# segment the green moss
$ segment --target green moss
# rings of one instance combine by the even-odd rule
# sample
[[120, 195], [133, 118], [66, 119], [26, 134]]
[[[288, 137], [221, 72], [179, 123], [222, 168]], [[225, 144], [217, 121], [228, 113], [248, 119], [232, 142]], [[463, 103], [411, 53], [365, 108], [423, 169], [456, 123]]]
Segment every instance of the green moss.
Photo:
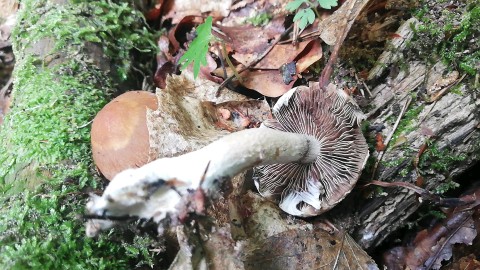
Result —
[[[479, 72], [480, 56], [480, 40], [477, 38], [480, 34], [480, 1], [476, 0], [469, 3], [460, 2], [456, 8], [445, 8], [440, 11], [433, 9], [429, 1], [423, 1], [422, 8], [415, 13], [416, 17], [423, 23], [415, 29], [415, 36], [412, 43], [413, 47], [419, 49], [421, 55], [428, 59], [441, 59], [453, 69], [458, 69], [472, 76]], [[430, 1], [437, 6], [448, 5], [447, 3], [441, 4]]]
[[411, 170], [410, 166], [403, 168], [399, 173], [400, 176], [405, 177], [411, 172]]
[[[388, 145], [395, 145], [396, 142], [401, 135], [404, 135], [409, 133], [417, 128], [418, 116], [422, 111], [424, 109], [424, 105], [423, 104], [418, 106], [414, 105], [409, 105], [412, 107], [407, 110], [402, 118], [399, 123], [392, 137], [392, 142]], [[395, 119], [394, 121], [392, 117], [393, 122], [397, 120]]]
[[436, 193], [442, 194], [451, 189], [456, 188], [460, 185], [451, 179], [449, 175], [449, 171], [459, 162], [463, 161], [467, 158], [465, 154], [458, 154], [454, 152], [454, 150], [447, 148], [443, 149], [439, 149], [435, 144], [429, 144], [427, 149], [420, 158], [419, 164], [419, 168], [423, 169], [423, 170], [427, 169], [434, 170], [435, 172], [446, 176], [446, 182], [438, 184], [435, 188]]
[[267, 24], [273, 17], [272, 15], [266, 12], [261, 12], [250, 18], [245, 21], [248, 23], [250, 23], [255, 26], [262, 26]]
[[381, 163], [383, 166], [388, 167], [396, 167], [403, 163], [406, 159], [406, 157], [400, 157], [402, 158], [397, 158], [387, 161], [382, 160]]
[[[96, 188], [99, 181], [94, 177], [90, 146], [90, 123], [96, 113], [107, 101], [118, 84], [130, 74], [132, 53], [134, 49], [154, 52], [151, 34], [144, 34], [143, 16], [129, 7], [127, 1], [87, 1], [66, 5], [48, 5], [44, 1], [24, 0], [18, 15], [18, 24], [12, 36], [16, 59], [13, 105], [0, 130], [0, 204], [0, 269], [97, 269], [130, 268], [134, 265], [151, 265], [153, 256], [149, 250], [148, 244], [142, 246], [137, 243], [153, 243], [151, 238], [134, 238], [113, 242], [100, 239], [86, 239], [82, 221], [76, 219], [77, 215], [83, 213], [88, 191]], [[100, 58], [104, 53], [112, 59], [88, 59], [85, 52], [87, 43], [97, 43]], [[49, 46], [36, 46], [49, 41]], [[48, 47], [53, 47], [52, 51], [42, 51]]]
[[462, 96], [463, 94], [462, 89], [462, 85], [458, 84], [459, 85], [452, 86], [449, 91], [450, 92], [457, 95]]
[[83, 1], [75, 0], [75, 4], [69, 5], [45, 4], [45, 1], [23, 1], [24, 10], [36, 10], [28, 15], [28, 25], [24, 25], [15, 29], [12, 35], [21, 41], [16, 44], [17, 57], [21, 58], [26, 49], [45, 37], [53, 40], [55, 44], [52, 52], [69, 50], [68, 53], [75, 56], [87, 41], [101, 45], [104, 54], [110, 58], [112, 71], [122, 80], [127, 79], [132, 59], [132, 48], [142, 52], [156, 52], [156, 47], [153, 34], [149, 32], [141, 14], [130, 7], [129, 1]]
[[[72, 211], [72, 205], [83, 205], [85, 200], [77, 200], [77, 187], [70, 183], [62, 185], [52, 185], [50, 189], [44, 190], [40, 193], [25, 192], [11, 197], [7, 202], [7, 206], [1, 210], [0, 225], [0, 240], [2, 244], [0, 256], [0, 266], [4, 269], [112, 269], [116, 268], [128, 269], [131, 264], [143, 261], [147, 266], [153, 257], [153, 253], [145, 256], [144, 252], [148, 252], [148, 244], [140, 248], [136, 246], [134, 241], [125, 240], [125, 244], [117, 243], [112, 243], [112, 235], [104, 235], [97, 239], [85, 238], [82, 223], [76, 219], [77, 211]], [[138, 254], [128, 251], [136, 250]]]
[[431, 168], [441, 173], [446, 173], [458, 162], [466, 160], [466, 155], [462, 154], [456, 154], [453, 150], [449, 149], [440, 149], [434, 144], [429, 144], [427, 150], [423, 154], [420, 159], [419, 167], [426, 167]]
[[452, 180], [448, 180], [448, 181], [444, 183], [440, 183], [437, 187], [436, 186], [434, 192], [437, 194], [443, 194], [452, 189], [458, 188], [461, 185]]
[[379, 55], [381, 54], [381, 50], [377, 48], [366, 48], [355, 46], [356, 45], [348, 46], [351, 45], [347, 42], [345, 47], [341, 49], [340, 53], [340, 57], [356, 70], [360, 71], [361, 70], [368, 70], [372, 68], [375, 64]]

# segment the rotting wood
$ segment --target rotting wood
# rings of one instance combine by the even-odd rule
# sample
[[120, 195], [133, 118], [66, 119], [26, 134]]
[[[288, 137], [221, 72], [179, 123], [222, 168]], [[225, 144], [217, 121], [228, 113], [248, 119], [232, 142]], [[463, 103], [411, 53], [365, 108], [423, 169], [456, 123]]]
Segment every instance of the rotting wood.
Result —
[[[411, 119], [404, 120], [409, 122], [407, 130], [396, 132], [396, 137], [404, 142], [393, 143], [384, 153], [383, 162], [381, 162], [374, 179], [385, 181], [397, 181], [414, 183], [419, 176], [413, 165], [414, 160], [420, 148], [426, 144], [461, 160], [447, 164], [443, 170], [434, 169], [427, 163], [420, 171], [426, 182], [425, 188], [433, 191], [453, 180], [462, 181], [455, 178], [479, 161], [480, 142], [480, 131], [477, 127], [479, 123], [480, 107], [479, 101], [475, 99], [473, 91], [464, 84], [459, 84], [456, 93], [449, 93], [445, 95], [435, 103], [428, 104], [418, 95], [411, 106], [411, 110], [424, 106], [419, 113]], [[339, 224], [351, 230], [355, 239], [363, 248], [370, 249], [379, 245], [395, 230], [405, 225], [408, 218], [420, 207], [421, 203], [413, 192], [402, 188], [383, 188], [385, 193], [372, 199], [362, 198], [363, 202], [358, 208], [333, 218], [335, 224]], [[408, 71], [401, 72], [395, 79], [389, 77], [391, 84], [382, 84], [373, 89], [374, 98], [371, 102], [374, 106], [369, 118], [371, 125], [384, 125], [383, 134], [388, 134], [394, 125], [392, 120], [398, 115], [400, 106], [404, 103], [404, 99], [411, 95], [420, 93], [419, 89], [423, 86], [427, 89], [434, 84], [442, 75], [446, 68], [443, 64], [439, 63], [428, 69], [420, 63], [411, 63]], [[357, 194], [350, 197], [342, 205], [352, 204], [352, 198], [358, 199], [360, 189], [356, 189]], [[379, 153], [374, 152], [373, 156], [377, 157]], [[335, 211], [329, 215], [335, 217]], [[366, 175], [366, 179], [370, 179], [370, 175]], [[373, 131], [369, 136], [374, 137]]]

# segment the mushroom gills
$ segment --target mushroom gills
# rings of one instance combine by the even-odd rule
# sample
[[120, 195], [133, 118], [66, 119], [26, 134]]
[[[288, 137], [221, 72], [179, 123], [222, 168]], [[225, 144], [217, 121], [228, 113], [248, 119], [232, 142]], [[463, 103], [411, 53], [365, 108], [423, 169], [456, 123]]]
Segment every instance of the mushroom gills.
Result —
[[254, 169], [254, 180], [259, 193], [268, 198], [279, 203], [280, 208], [290, 214], [303, 217], [318, 215], [332, 208], [346, 196], [353, 188], [359, 177], [369, 155], [367, 144], [360, 129], [360, 123], [365, 117], [354, 100], [343, 91], [330, 84], [326, 90], [321, 90], [316, 82], [308, 86], [302, 86], [292, 89], [279, 99], [273, 110], [275, 119], [264, 122], [264, 127], [295, 133], [302, 133], [314, 137], [319, 147], [318, 154], [305, 163], [274, 164], [259, 166]]

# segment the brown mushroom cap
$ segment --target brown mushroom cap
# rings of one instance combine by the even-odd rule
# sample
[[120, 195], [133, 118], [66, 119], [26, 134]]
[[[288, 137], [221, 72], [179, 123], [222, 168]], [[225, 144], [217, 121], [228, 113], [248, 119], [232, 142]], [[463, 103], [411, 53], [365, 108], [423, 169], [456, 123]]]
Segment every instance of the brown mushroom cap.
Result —
[[343, 199], [353, 188], [358, 179], [368, 157], [368, 147], [359, 125], [364, 116], [356, 104], [343, 90], [339, 90], [332, 84], [328, 86], [326, 90], [320, 90], [317, 83], [309, 86], [301, 86], [293, 89], [277, 102], [273, 110], [276, 119], [264, 122], [265, 127], [286, 131], [316, 136], [320, 145], [320, 153], [314, 163], [295, 163], [266, 165], [255, 168], [254, 175], [255, 184], [262, 195], [278, 202], [280, 207], [289, 214], [300, 216], [311, 216], [320, 214], [330, 209]]
[[131, 91], [123, 94], [114, 99], [103, 108], [96, 116], [93, 121], [91, 132], [91, 138], [93, 158], [96, 165], [105, 177], [110, 180], [119, 172], [129, 168], [139, 167], [145, 164], [149, 161], [149, 137], [146, 120], [146, 115], [147, 107], [153, 110], [157, 110], [157, 99], [155, 94], [145, 91]]

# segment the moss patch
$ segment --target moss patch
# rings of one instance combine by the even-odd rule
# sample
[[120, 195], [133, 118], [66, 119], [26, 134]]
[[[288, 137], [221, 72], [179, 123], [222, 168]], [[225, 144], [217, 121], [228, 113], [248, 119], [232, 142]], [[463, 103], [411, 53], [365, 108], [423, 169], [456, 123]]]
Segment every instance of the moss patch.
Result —
[[480, 66], [480, 41], [478, 37], [480, 34], [480, 1], [476, 0], [470, 1], [459, 1], [440, 3], [437, 1], [423, 0], [415, 15], [422, 23], [415, 30], [415, 36], [411, 44], [425, 59], [441, 59], [453, 69], [457, 69], [473, 76], [479, 72]]
[[250, 23], [255, 26], [262, 26], [267, 24], [273, 17], [274, 16], [266, 12], [261, 12], [248, 19], [244, 22]]
[[[389, 145], [391, 146], [396, 145], [395, 144], [400, 136], [404, 135], [409, 133], [417, 128], [418, 119], [418, 115], [423, 111], [424, 107], [424, 105], [419, 105], [411, 104], [410, 107], [405, 113], [399, 123], [392, 137], [392, 141]], [[389, 119], [393, 124], [396, 120], [396, 117], [393, 117]]]
[[[90, 148], [90, 123], [96, 113], [107, 101], [117, 85], [130, 74], [132, 50], [155, 52], [152, 35], [147, 32], [141, 14], [130, 7], [127, 1], [76, 1], [72, 4], [60, 5], [43, 1], [27, 0], [22, 2], [22, 8], [18, 15], [18, 24], [12, 36], [17, 61], [14, 74], [13, 106], [0, 130], [1, 145], [0, 150], [0, 198], [2, 205], [0, 212], [0, 264], [2, 269], [99, 269], [130, 268], [143, 265], [152, 266], [156, 257], [148, 249], [158, 240], [147, 237], [133, 237], [125, 239], [125, 234], [115, 237], [109, 236], [109, 242], [102, 239], [86, 239], [82, 221], [75, 218], [83, 212], [88, 190], [96, 189], [98, 181], [94, 176]], [[100, 55], [101, 59], [91, 59], [88, 55]], [[100, 52], [92, 53], [90, 48], [98, 48]]]
[[433, 170], [437, 173], [444, 175], [446, 179], [444, 183], [439, 183], [435, 188], [435, 193], [442, 194], [452, 189], [459, 187], [459, 184], [453, 181], [449, 175], [449, 169], [455, 166], [459, 162], [466, 160], [467, 156], [461, 153], [459, 154], [455, 153], [454, 150], [447, 148], [443, 149], [439, 149], [435, 144], [429, 144], [427, 150], [424, 152], [419, 161], [419, 168], [427, 170]]

